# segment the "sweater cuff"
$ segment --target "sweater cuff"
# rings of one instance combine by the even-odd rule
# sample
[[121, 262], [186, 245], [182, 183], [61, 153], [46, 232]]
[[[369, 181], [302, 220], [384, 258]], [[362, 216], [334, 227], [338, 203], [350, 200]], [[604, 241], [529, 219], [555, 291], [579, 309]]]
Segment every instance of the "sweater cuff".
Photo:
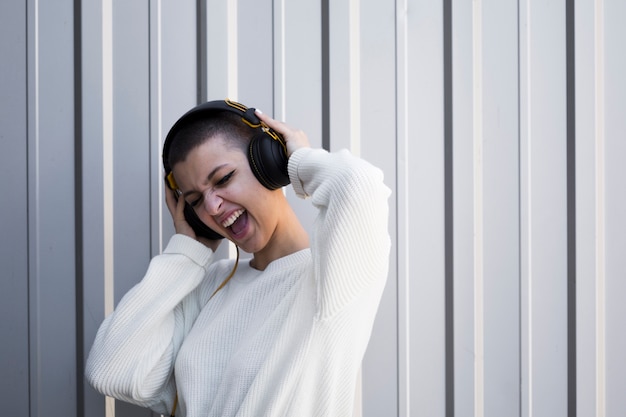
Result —
[[181, 254], [186, 256], [199, 265], [203, 267], [207, 266], [214, 252], [203, 244], [192, 238], [182, 234], [176, 234], [171, 237], [169, 243], [162, 253], [167, 254]]
[[301, 160], [303, 159], [312, 152], [314, 152], [314, 148], [301, 148], [292, 153], [288, 161], [288, 171], [290, 180], [296, 194], [297, 195], [302, 198], [305, 198], [309, 196], [304, 189], [304, 185], [301, 180], [299, 174], [298, 170], [300, 165]]

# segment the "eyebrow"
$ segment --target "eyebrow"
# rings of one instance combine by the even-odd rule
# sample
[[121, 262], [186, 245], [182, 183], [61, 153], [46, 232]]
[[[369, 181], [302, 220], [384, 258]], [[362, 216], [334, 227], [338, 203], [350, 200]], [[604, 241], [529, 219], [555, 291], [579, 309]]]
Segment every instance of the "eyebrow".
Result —
[[[216, 167], [208, 174], [207, 178], [207, 182], [210, 182], [215, 175], [219, 170], [228, 165], [225, 163]], [[183, 197], [186, 197], [194, 194], [199, 193], [199, 191], [193, 190], [183, 193]]]

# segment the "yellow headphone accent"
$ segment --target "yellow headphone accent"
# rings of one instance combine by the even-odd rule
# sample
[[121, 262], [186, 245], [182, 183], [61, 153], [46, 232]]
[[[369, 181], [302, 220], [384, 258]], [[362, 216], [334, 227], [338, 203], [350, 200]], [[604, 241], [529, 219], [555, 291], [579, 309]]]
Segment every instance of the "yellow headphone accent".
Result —
[[[270, 128], [267, 124], [259, 120], [259, 123], [254, 123], [248, 120], [244, 117], [242, 117], [242, 121], [249, 126], [253, 128], [259, 128], [273, 139], [279, 142], [287, 155], [287, 149], [285, 144], [283, 140], [279, 137], [277, 133]], [[242, 104], [231, 100], [226, 97], [225, 102], [226, 104], [242, 112], [242, 113], [246, 113], [249, 108]]]
[[169, 188], [172, 190], [177, 190], [178, 188], [178, 187], [173, 175], [173, 171], [166, 176], [166, 179], [168, 183]]

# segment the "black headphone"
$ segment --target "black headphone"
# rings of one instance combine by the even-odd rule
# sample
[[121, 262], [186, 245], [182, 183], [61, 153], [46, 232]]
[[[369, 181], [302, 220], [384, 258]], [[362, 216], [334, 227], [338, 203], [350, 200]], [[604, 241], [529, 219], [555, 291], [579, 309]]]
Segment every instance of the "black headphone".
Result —
[[[164, 143], [162, 156], [167, 185], [174, 191], [178, 190], [168, 159], [170, 146], [179, 131], [190, 123], [208, 117], [219, 111], [228, 111], [241, 116], [242, 122], [258, 131], [251, 138], [248, 149], [248, 158], [251, 169], [258, 181], [265, 187], [271, 190], [277, 189], [290, 183], [287, 168], [287, 154], [284, 139], [279, 133], [270, 128], [256, 116], [254, 108], [249, 108], [239, 103], [227, 99], [211, 101], [196, 106], [180, 117], [172, 127], [167, 135]], [[194, 230], [197, 236], [215, 240], [223, 237], [211, 229], [199, 219], [194, 210], [189, 204], [185, 203], [184, 214], [187, 221]]]

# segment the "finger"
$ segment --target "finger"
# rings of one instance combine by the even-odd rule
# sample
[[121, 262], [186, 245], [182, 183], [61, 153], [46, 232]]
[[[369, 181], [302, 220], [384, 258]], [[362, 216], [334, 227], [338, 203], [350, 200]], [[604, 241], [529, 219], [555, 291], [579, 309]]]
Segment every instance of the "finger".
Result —
[[287, 157], [290, 157], [293, 152], [300, 148], [310, 146], [307, 135], [301, 130], [292, 128], [286, 123], [275, 120], [269, 116], [266, 115], [256, 108], [255, 112], [262, 122], [263, 122], [272, 129], [282, 135], [284, 139], [287, 153]]
[[186, 219], [184, 212], [186, 202], [182, 196], [177, 199], [174, 198], [172, 205], [176, 205], [170, 209], [176, 233], [183, 234], [196, 239], [195, 233], [193, 229], [189, 224]]
[[178, 220], [183, 220], [185, 219], [184, 215], [185, 199], [180, 196], [178, 197], [176, 204], [177, 202], [176, 209], [176, 214], [175, 218], [178, 222]]
[[268, 126], [277, 132], [282, 134], [282, 135], [287, 137], [291, 130], [288, 125], [282, 122], [278, 121], [267, 115], [260, 110], [255, 108], [255, 113], [259, 119], [265, 123]]

